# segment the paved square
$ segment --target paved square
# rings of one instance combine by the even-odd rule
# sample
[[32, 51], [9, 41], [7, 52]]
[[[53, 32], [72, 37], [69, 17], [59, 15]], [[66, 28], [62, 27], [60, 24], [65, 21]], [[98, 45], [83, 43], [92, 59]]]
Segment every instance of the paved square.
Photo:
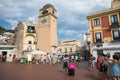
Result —
[[85, 68], [77, 67], [76, 70], [75, 76], [68, 76], [64, 71], [62, 67], [63, 66], [59, 64], [57, 65], [49, 65], [33, 64], [27, 64], [11, 63], [0, 63], [0, 80], [97, 80], [97, 78], [96, 71], [90, 72], [86, 69]]

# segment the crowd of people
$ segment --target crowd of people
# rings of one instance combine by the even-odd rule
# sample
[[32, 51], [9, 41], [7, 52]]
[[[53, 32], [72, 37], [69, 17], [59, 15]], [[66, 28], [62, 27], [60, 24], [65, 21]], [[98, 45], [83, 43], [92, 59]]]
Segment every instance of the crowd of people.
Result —
[[97, 62], [95, 63], [94, 64], [95, 57], [94, 59], [93, 55], [90, 55], [90, 60], [88, 62], [88, 69], [91, 70], [92, 70], [96, 67], [98, 71], [98, 79], [101, 80], [111, 80], [110, 78], [112, 77], [112, 80], [116, 80], [120, 80], [120, 60], [117, 54], [116, 56], [114, 53], [112, 60], [110, 57], [110, 54], [106, 54], [102, 53], [103, 54], [98, 54]]
[[44, 54], [39, 55], [35, 55], [33, 56], [28, 54], [28, 55], [25, 56], [18, 59], [18, 58], [14, 56], [13, 58], [13, 62], [21, 63], [26, 64], [33, 64], [31, 63], [40, 64], [54, 64], [52, 65], [56, 64], [63, 63], [64, 60], [63, 60], [66, 56], [67, 55], [67, 56], [69, 59], [69, 61], [73, 61], [78, 65], [80, 65], [80, 61], [84, 59], [83, 58], [81, 55], [68, 55], [66, 53], [66, 55], [62, 55], [50, 54], [42, 55]]

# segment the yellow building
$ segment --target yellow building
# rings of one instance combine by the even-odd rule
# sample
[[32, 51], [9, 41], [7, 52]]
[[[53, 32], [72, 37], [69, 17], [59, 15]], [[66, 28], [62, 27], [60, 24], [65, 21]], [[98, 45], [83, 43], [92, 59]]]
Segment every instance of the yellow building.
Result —
[[63, 54], [77, 54], [75, 53], [80, 52], [80, 50], [82, 46], [82, 45], [79, 41], [75, 40], [62, 40], [58, 46], [57, 50], [58, 48], [58, 53]]
[[29, 51], [34, 50], [36, 50], [37, 39], [35, 38], [37, 38], [36, 35], [36, 24], [32, 23], [34, 24], [30, 24], [23, 22], [21, 22], [21, 24], [20, 22], [15, 30], [15, 45], [17, 48], [17, 52], [19, 57], [21, 57], [23, 52], [27, 50]]
[[48, 4], [44, 6], [42, 7], [44, 8], [40, 9], [38, 18], [39, 20], [37, 28], [37, 49], [42, 50], [40, 51], [48, 52], [48, 53], [52, 52], [52, 48], [56, 48], [58, 44], [57, 35], [57, 10], [52, 6], [54, 5]]
[[106, 53], [104, 54], [110, 53], [112, 58], [113, 53], [114, 54], [120, 55], [120, 0], [113, 0], [111, 4], [111, 8], [110, 9], [95, 13], [91, 14], [87, 16], [89, 22], [90, 28], [90, 35], [91, 43], [90, 41], [91, 45], [91, 53], [95, 55], [94, 56], [98, 57], [96, 56], [100, 53]]

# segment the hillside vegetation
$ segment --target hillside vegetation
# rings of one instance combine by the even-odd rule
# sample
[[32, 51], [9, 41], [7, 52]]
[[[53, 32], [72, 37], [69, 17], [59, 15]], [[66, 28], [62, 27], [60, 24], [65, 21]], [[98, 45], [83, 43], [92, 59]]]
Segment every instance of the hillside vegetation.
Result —
[[1, 26], [0, 27], [0, 35], [4, 33], [5, 32], [9, 32], [14, 33], [14, 30], [10, 30], [12, 29], [8, 30], [6, 29]]

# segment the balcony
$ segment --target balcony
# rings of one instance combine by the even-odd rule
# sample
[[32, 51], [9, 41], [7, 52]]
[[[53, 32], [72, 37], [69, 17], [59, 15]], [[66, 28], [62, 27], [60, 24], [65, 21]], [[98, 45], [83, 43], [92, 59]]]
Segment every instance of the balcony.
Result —
[[120, 22], [115, 22], [111, 24], [110, 27], [111, 28], [116, 28], [120, 27]]
[[113, 39], [111, 42], [119, 42], [120, 41], [120, 37], [115, 38], [114, 36]]
[[96, 43], [101, 43], [102, 41], [102, 39], [96, 39]]
[[100, 44], [103, 43], [102, 39], [96, 39], [96, 41], [92, 43], [96, 44]]

